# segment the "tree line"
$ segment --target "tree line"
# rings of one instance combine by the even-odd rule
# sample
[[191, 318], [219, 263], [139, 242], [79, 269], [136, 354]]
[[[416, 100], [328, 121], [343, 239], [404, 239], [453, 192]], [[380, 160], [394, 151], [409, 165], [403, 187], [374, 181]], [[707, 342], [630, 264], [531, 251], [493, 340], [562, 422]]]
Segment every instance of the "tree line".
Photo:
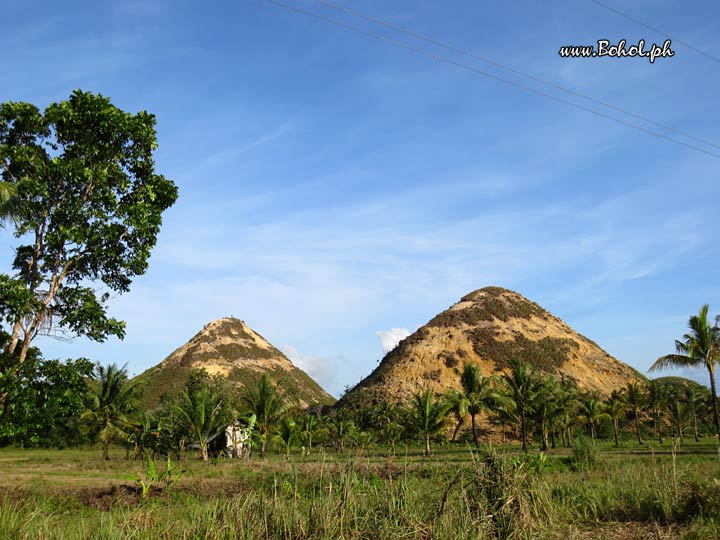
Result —
[[[179, 395], [162, 398], [160, 408], [151, 412], [140, 409], [141, 388], [131, 382], [124, 367], [94, 365], [85, 358], [64, 362], [43, 359], [39, 349], [30, 347], [20, 370], [0, 380], [0, 388], [7, 398], [0, 414], [0, 445], [63, 446], [100, 441], [104, 459], [108, 459], [111, 442], [123, 443], [130, 454], [181, 454], [190, 442], [198, 444], [202, 459], [209, 459], [208, 440], [232, 421], [253, 425], [251, 445], [262, 457], [270, 446], [288, 455], [293, 451], [311, 452], [317, 444], [335, 448], [384, 446], [394, 453], [398, 444], [423, 444], [425, 456], [432, 454], [432, 444], [458, 441], [478, 446], [489, 440], [520, 441], [523, 452], [533, 443], [542, 450], [571, 446], [574, 436], [587, 435], [594, 445], [598, 438], [611, 439], [616, 447], [630, 435], [641, 446], [649, 437], [662, 444], [664, 437], [699, 439], [717, 431], [714, 391], [683, 379], [629, 381], [624, 388], [614, 390], [609, 396], [579, 388], [573, 380], [544, 374], [522, 361], [511, 358], [507, 372], [484, 377], [478, 364], [467, 363], [459, 375], [458, 386], [438, 395], [429, 390], [414, 393], [405, 404], [384, 402], [349, 408], [300, 407], [291, 388], [265, 374], [241, 392], [222, 376], [211, 376], [201, 369], [192, 371]], [[705, 305], [697, 316], [690, 317], [690, 332], [676, 342], [677, 353], [659, 358], [652, 369], [661, 369], [670, 365], [703, 365], [714, 369], [719, 344], [718, 320], [710, 324]], [[2, 333], [0, 346], [11, 337]]]

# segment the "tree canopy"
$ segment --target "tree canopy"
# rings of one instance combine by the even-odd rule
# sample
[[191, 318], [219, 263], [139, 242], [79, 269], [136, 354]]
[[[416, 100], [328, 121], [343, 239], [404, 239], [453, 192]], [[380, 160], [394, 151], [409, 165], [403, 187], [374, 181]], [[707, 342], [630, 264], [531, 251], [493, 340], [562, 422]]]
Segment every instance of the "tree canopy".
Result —
[[102, 95], [75, 90], [67, 101], [50, 104], [43, 113], [31, 103], [7, 102], [0, 105], [0, 182], [10, 187], [2, 212], [12, 217], [15, 237], [21, 242], [16, 248], [11, 274], [0, 274], [0, 318], [12, 328], [5, 352], [17, 359], [15, 370], [23, 363], [33, 339], [39, 334], [60, 330], [101, 342], [111, 336], [124, 337], [124, 323], [107, 315], [106, 303], [111, 293], [127, 292], [134, 277], [146, 271], [151, 250], [155, 245], [162, 221], [162, 213], [175, 202], [178, 192], [174, 182], [156, 173], [153, 152], [157, 145], [154, 116], [144, 111], [133, 114], [122, 111]]

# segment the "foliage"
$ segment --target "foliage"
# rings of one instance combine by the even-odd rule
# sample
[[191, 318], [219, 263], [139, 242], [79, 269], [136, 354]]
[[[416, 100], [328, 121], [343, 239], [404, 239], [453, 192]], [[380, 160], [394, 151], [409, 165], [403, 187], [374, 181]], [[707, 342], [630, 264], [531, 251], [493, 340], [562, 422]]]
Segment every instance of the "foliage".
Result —
[[412, 396], [411, 404], [409, 409], [405, 418], [407, 429], [412, 433], [416, 433], [420, 435], [424, 441], [425, 445], [425, 456], [431, 456], [431, 448], [430, 444], [431, 438], [441, 431], [444, 427], [446, 423], [448, 408], [447, 404], [444, 400], [435, 398], [432, 391], [428, 390], [421, 393], [417, 393]]
[[585, 437], [578, 437], [574, 439], [572, 446], [572, 453], [570, 462], [572, 467], [577, 470], [583, 470], [595, 467], [599, 461], [599, 453], [595, 444], [594, 441]]
[[25, 447], [34, 446], [52, 446], [61, 447], [78, 444], [84, 440], [79, 428], [78, 420], [84, 409], [87, 390], [85, 378], [91, 375], [94, 366], [88, 359], [82, 359], [61, 361], [43, 359], [39, 350], [33, 347], [28, 352], [27, 358], [20, 369], [4, 371], [6, 366], [15, 364], [4, 359], [6, 353], [0, 353], [0, 394], [6, 395], [4, 406], [0, 407], [0, 445], [12, 444]]
[[177, 482], [182, 474], [182, 471], [175, 473], [174, 470], [175, 468], [169, 456], [167, 458], [165, 470], [158, 471], [155, 462], [148, 454], [146, 464], [145, 478], [139, 476], [135, 479], [141, 485], [141, 496], [143, 499], [147, 498], [153, 485], [161, 482], [166, 492], [170, 490]]
[[624, 399], [629, 413], [633, 419], [637, 438], [639, 444], [643, 444], [643, 441], [640, 428], [641, 418], [644, 409], [647, 403], [647, 395], [642, 386], [637, 382], [629, 382], [626, 386], [624, 393]]
[[458, 309], [449, 309], [436, 316], [429, 322], [427, 326], [454, 327], [462, 323], [474, 326], [483, 322], [490, 322], [496, 319], [506, 321], [511, 318], [519, 318], [528, 319], [534, 316], [543, 316], [548, 313], [538, 305], [523, 298], [515, 293], [499, 287], [487, 287], [468, 294], [460, 300], [469, 304]]
[[[201, 538], [209, 540], [306, 538], [359, 540], [369, 538], [468, 539], [653, 538], [718, 538], [720, 494], [714, 445], [709, 441], [699, 445], [688, 442], [695, 455], [679, 454], [675, 490], [670, 456], [660, 452], [654, 455], [608, 450], [599, 469], [571, 470], [560, 456], [547, 455], [540, 475], [531, 464], [535, 456], [519, 456], [508, 446], [484, 454], [457, 447], [437, 449], [432, 460], [421, 458], [422, 448], [417, 446], [390, 460], [384, 452], [356, 452], [352, 455], [317, 453], [314, 459], [273, 456], [261, 463], [238, 464], [227, 459], [209, 463], [189, 458], [177, 463], [185, 471], [168, 495], [157, 481], [149, 492], [153, 505], [143, 504], [140, 486], [122, 484], [137, 471], [136, 462], [103, 462], [87, 448], [58, 451], [2, 449], [0, 459], [15, 465], [0, 472], [0, 538], [62, 540], [97, 538]], [[606, 452], [604, 445], [593, 446], [586, 440], [589, 451]], [[92, 481], [79, 486], [77, 480], [92, 473]], [[161, 463], [155, 462], [156, 475], [160, 475]]]
[[195, 377], [189, 380], [184, 391], [180, 397], [176, 406], [176, 411], [183, 422], [188, 434], [199, 444], [202, 459], [207, 461], [209, 457], [208, 448], [209, 438], [220, 430], [230, 421], [232, 413], [227, 395], [223, 390], [216, 385], [212, 385], [201, 373], [196, 373]]
[[509, 389], [510, 395], [515, 404], [515, 408], [519, 417], [523, 452], [527, 451], [527, 416], [531, 411], [532, 403], [538, 388], [538, 379], [536, 374], [532, 367], [521, 360], [515, 359], [511, 359], [509, 362], [510, 371], [501, 377]]
[[268, 375], [264, 374], [258, 381], [255, 386], [251, 387], [243, 397], [243, 402], [249, 412], [256, 416], [256, 428], [261, 438], [260, 449], [261, 457], [264, 457], [268, 438], [275, 425], [288, 411], [288, 404], [285, 393], [280, 386], [273, 383]]
[[649, 369], [653, 371], [673, 367], [705, 367], [709, 373], [712, 400], [713, 414], [717, 436], [720, 438], [720, 414], [718, 410], [718, 403], [715, 379], [715, 368], [720, 360], [720, 315], [716, 317], [714, 323], [710, 322], [708, 315], [710, 305], [704, 304], [698, 314], [690, 317], [688, 325], [690, 331], [683, 336], [682, 340], [675, 340], [676, 354], [671, 354], [660, 357]]
[[[155, 173], [152, 154], [157, 145], [154, 116], [143, 111], [133, 115], [114, 107], [108, 98], [76, 89], [67, 101], [51, 104], [43, 113], [33, 104], [10, 102], [0, 105], [0, 168], [3, 182], [11, 183], [16, 192], [10, 199], [16, 238], [29, 243], [17, 246], [12, 275], [0, 275], [0, 315], [13, 328], [6, 351], [11, 354], [19, 349], [15, 369], [24, 362], [32, 340], [40, 333], [49, 333], [55, 327], [102, 342], [109, 336], [124, 337], [124, 323], [108, 316], [105, 304], [112, 292], [127, 292], [134, 277], [144, 273], [161, 224], [161, 214], [177, 199], [177, 188], [171, 181]], [[101, 294], [88, 285], [98, 281], [107, 291]]]
[[95, 368], [94, 378], [89, 385], [91, 395], [89, 408], [81, 415], [84, 426], [89, 432], [98, 434], [103, 446], [103, 459], [109, 460], [108, 450], [111, 440], [125, 440], [136, 424], [132, 417], [136, 408], [138, 395], [137, 387], [129, 383], [125, 366], [121, 368], [114, 364], [104, 366], [97, 364]]

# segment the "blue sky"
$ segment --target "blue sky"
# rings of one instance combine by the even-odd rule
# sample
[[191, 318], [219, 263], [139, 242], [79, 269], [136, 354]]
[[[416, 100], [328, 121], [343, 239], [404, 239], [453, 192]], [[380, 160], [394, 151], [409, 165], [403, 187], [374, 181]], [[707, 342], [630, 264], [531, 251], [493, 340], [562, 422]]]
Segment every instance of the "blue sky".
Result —
[[[148, 110], [158, 116], [157, 170], [177, 182], [181, 198], [167, 213], [147, 274], [135, 280], [130, 292], [112, 301], [111, 313], [127, 321], [127, 339], [96, 344], [80, 339], [68, 343], [41, 341], [46, 357], [89, 357], [96, 361], [125, 363], [136, 374], [157, 363], [214, 318], [233, 315], [246, 321], [336, 395], [370, 373], [384, 353], [378, 332], [416, 328], [475, 288], [491, 285], [509, 287], [544, 306], [617, 357], [644, 372], [659, 355], [671, 352], [687, 321], [705, 303], [720, 314], [720, 247], [715, 234], [720, 207], [719, 159], [522, 90], [258, 0], [231, 2], [51, 2], [3, 3], [0, 101], [29, 101], [41, 106], [67, 98], [74, 88], [102, 93], [126, 111]], [[640, 58], [559, 58], [558, 49], [565, 44], [594, 45], [598, 39], [663, 42], [665, 38], [590, 1], [445, 2], [343, 1], [342, 5], [455, 46], [718, 144], [720, 63], [673, 42], [674, 57], [649, 62]], [[609, 0], [605, 3], [716, 57], [720, 57], [719, 12], [716, 1], [633, 1]], [[363, 28], [618, 117], [622, 115], [479, 62], [354, 18], [310, 0], [285, 0], [289, 4]], [[626, 117], [630, 121], [718, 154], [720, 150]], [[12, 243], [5, 234], [2, 247], [6, 268]]]

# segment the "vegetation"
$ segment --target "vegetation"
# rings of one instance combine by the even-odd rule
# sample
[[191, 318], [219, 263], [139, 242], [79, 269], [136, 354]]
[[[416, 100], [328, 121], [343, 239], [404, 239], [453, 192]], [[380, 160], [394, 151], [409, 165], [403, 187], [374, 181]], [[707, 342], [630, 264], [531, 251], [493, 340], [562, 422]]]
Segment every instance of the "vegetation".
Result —
[[106, 367], [97, 364], [93, 379], [89, 386], [90, 405], [82, 416], [82, 420], [90, 432], [96, 431], [103, 446], [102, 456], [104, 460], [109, 460], [109, 446], [112, 440], [122, 440], [128, 437], [131, 429], [134, 425], [132, 414], [137, 404], [137, 389], [129, 383], [125, 367], [119, 369], [116, 365], [112, 364]]
[[445, 425], [448, 408], [446, 402], [440, 399], [434, 397], [432, 392], [428, 390], [424, 392], [415, 394], [413, 396], [409, 410], [406, 416], [406, 425], [410, 431], [418, 433], [422, 438], [424, 442], [424, 451], [426, 456], [431, 456], [431, 439], [441, 431]]
[[[523, 318], [527, 319], [533, 316], [547, 316], [547, 312], [538, 305], [517, 295], [509, 294], [508, 290], [498, 287], [487, 287], [469, 294], [462, 298], [460, 302], [471, 302], [471, 305], [464, 308], [447, 310], [436, 316], [429, 322], [427, 326], [452, 327], [462, 323], [474, 326], [483, 321], [490, 322], [495, 319], [506, 321], [511, 318]], [[477, 302], [479, 295], [484, 297], [482, 302]]]
[[720, 360], [720, 315], [716, 317], [714, 323], [711, 323], [708, 317], [709, 305], [705, 304], [700, 310], [699, 315], [691, 316], [688, 324], [690, 331], [684, 335], [682, 340], [675, 340], [676, 354], [665, 355], [657, 360], [651, 368], [651, 372], [673, 366], [680, 367], [705, 367], [709, 373], [714, 422], [717, 435], [720, 440], [720, 418], [718, 410], [718, 402], [715, 378], [715, 368]]
[[256, 385], [243, 397], [244, 403], [249, 412], [255, 415], [256, 419], [257, 429], [260, 440], [260, 451], [261, 457], [264, 457], [269, 436], [273, 430], [273, 426], [286, 414], [288, 406], [281, 388], [272, 382], [269, 376], [266, 374], [261, 377]]
[[[309, 384], [297, 373], [230, 374], [244, 381], [243, 389], [179, 361], [172, 378], [161, 379], [157, 371], [141, 376], [159, 395], [152, 412], [139, 401], [139, 385], [129, 381], [125, 367], [93, 365], [87, 360], [45, 360], [30, 341], [56, 324], [70, 332], [100, 341], [111, 335], [123, 336], [123, 323], [107, 316], [104, 294], [98, 298], [88, 284], [99, 281], [111, 291], [126, 292], [133, 277], [144, 272], [165, 210], [176, 201], [175, 185], [153, 172], [154, 118], [146, 113], [127, 115], [102, 97], [75, 91], [68, 102], [51, 105], [43, 115], [32, 105], [11, 103], [0, 106], [0, 218], [13, 216], [16, 238], [31, 238], [31, 245], [18, 246], [13, 275], [0, 275], [0, 315], [13, 332], [0, 335], [0, 440], [0, 462], [13, 462], [13, 474], [0, 467], [0, 538], [373, 538], [579, 538], [599, 525], [639, 526], [637, 538], [664, 531], [670, 537], [707, 538], [720, 534], [720, 489], [714, 433], [720, 436], [714, 369], [720, 358], [720, 319], [709, 322], [707, 305], [689, 320], [690, 331], [676, 343], [676, 353], [659, 358], [652, 368], [704, 365], [710, 375], [711, 390], [680, 380], [633, 381], [607, 396], [583, 391], [557, 373], [576, 340], [555, 338], [498, 340], [489, 321], [551, 316], [537, 305], [499, 288], [485, 288], [462, 299], [471, 305], [443, 312], [427, 326], [472, 325], [474, 345], [500, 359], [501, 376], [483, 377], [478, 366], [449, 355], [437, 359], [458, 374], [457, 388], [438, 396], [428, 389], [397, 405], [380, 402], [354, 408], [302, 407], [292, 389]], [[217, 354], [267, 360], [280, 352], [260, 347], [240, 324], [233, 333], [246, 343], [218, 344]], [[259, 460], [249, 451], [224, 453], [225, 444], [214, 447], [232, 420], [250, 450], [259, 447]], [[188, 352], [212, 355], [203, 346], [221, 337], [216, 328], [191, 342]], [[390, 362], [428, 332], [422, 328], [387, 356]], [[63, 452], [24, 448], [75, 446]], [[99, 442], [103, 460], [88, 456]], [[155, 466], [159, 457], [168, 464], [163, 471]], [[451, 442], [445, 429], [453, 415]]]
[[[204, 462], [183, 457], [173, 461], [174, 471], [184, 471], [179, 479], [173, 471], [171, 483], [160, 477], [164, 465], [150, 471], [146, 460], [122, 460], [118, 449], [109, 465], [91, 450], [67, 450], [60, 452], [1, 450], [0, 462], [14, 464], [12, 472], [0, 469], [0, 537], [21, 540], [36, 538], [72, 540], [109, 538], [298, 539], [354, 539], [399, 537], [419, 539], [491, 539], [642, 538], [687, 539], [716, 538], [720, 532], [720, 489], [712, 477], [717, 477], [717, 459], [710, 444], [693, 446], [694, 455], [673, 455], [668, 444], [651, 455], [623, 454], [607, 446], [592, 446], [588, 438], [571, 451], [523, 456], [511, 447], [472, 453], [463, 446], [438, 447], [433, 458], [422, 458], [423, 447], [409, 447], [400, 458], [389, 458], [382, 452], [321, 453], [308, 458], [296, 453], [288, 461], [282, 453], [254, 463], [231, 460]], [[139, 479], [148, 486], [145, 496]]]
[[[144, 273], [161, 224], [161, 214], [176, 201], [177, 189], [173, 182], [154, 172], [153, 154], [156, 144], [154, 116], [143, 111], [133, 115], [116, 108], [106, 97], [76, 90], [67, 101], [51, 104], [43, 113], [32, 104], [9, 102], [0, 105], [0, 168], [3, 182], [12, 184], [13, 192], [4, 207], [11, 209], [16, 237], [24, 243], [16, 247], [12, 275], [0, 274], [0, 315], [11, 327], [10, 338], [5, 347], [6, 359], [14, 359], [14, 365], [5, 367], [6, 374], [16, 372], [26, 359], [32, 341], [38, 334], [51, 333], [56, 329], [102, 342], [109, 336], [124, 337], [124, 323], [108, 316], [105, 304], [111, 292], [98, 296], [90, 283], [99, 282], [108, 291], [120, 293], [127, 292], [134, 277]], [[0, 406], [8, 396], [0, 394]]]

